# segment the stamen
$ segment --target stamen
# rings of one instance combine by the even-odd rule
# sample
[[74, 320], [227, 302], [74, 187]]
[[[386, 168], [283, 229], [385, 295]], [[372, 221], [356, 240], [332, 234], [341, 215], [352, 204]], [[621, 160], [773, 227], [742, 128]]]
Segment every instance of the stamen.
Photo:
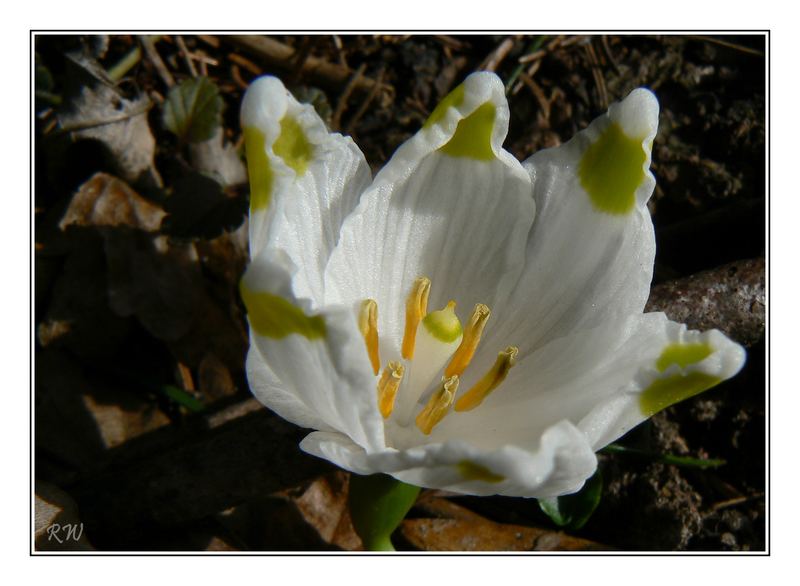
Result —
[[476, 350], [479, 343], [485, 326], [491, 313], [487, 305], [479, 303], [475, 307], [465, 330], [462, 341], [452, 358], [444, 373], [445, 377], [449, 377], [455, 375], [460, 376], [468, 366]]
[[380, 367], [379, 344], [377, 322], [377, 304], [375, 300], [367, 299], [362, 302], [358, 320], [358, 326], [364, 338], [369, 358], [371, 362], [375, 376], [380, 372]]
[[519, 351], [517, 347], [510, 346], [498, 354], [498, 358], [493, 366], [472, 388], [459, 398], [455, 405], [454, 409], [459, 412], [468, 411], [478, 407], [489, 394], [503, 382], [509, 371], [516, 364], [516, 357]]
[[426, 405], [416, 418], [415, 422], [418, 428], [426, 435], [430, 435], [433, 429], [447, 414], [454, 400], [459, 383], [459, 379], [456, 375], [443, 380], [440, 388], [435, 391]]
[[380, 412], [384, 419], [388, 419], [393, 411], [396, 396], [404, 374], [404, 366], [399, 362], [393, 361], [388, 363], [377, 385], [378, 393], [378, 404]]
[[427, 277], [420, 277], [415, 280], [410, 294], [407, 299], [406, 306], [406, 314], [405, 329], [402, 344], [402, 358], [409, 360], [413, 358], [415, 346], [417, 328], [421, 320], [425, 317], [427, 310], [428, 297], [430, 292], [431, 282]]

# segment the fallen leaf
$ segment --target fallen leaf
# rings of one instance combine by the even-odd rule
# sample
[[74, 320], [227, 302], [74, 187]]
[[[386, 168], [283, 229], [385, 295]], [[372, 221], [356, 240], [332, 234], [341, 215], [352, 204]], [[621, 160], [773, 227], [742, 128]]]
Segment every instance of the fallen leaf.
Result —
[[401, 525], [401, 536], [416, 548], [425, 551], [586, 551], [611, 549], [600, 544], [561, 533], [523, 526], [500, 524], [487, 521], [473, 521], [450, 519], [406, 519]]
[[450, 501], [424, 494], [415, 507], [439, 518], [405, 519], [400, 526], [400, 535], [414, 548], [425, 551], [575, 551], [608, 550], [608, 546], [554, 531], [533, 527], [509, 524], [496, 523]]
[[166, 213], [158, 206], [143, 198], [124, 182], [113, 176], [105, 173], [97, 173], [82, 185], [72, 199], [59, 225], [62, 230], [71, 225], [82, 226], [126, 226], [150, 232], [154, 232], [158, 230]]
[[112, 154], [118, 172], [124, 179], [133, 182], [152, 168], [155, 149], [155, 141], [150, 130], [147, 118], [147, 113], [152, 104], [146, 96], [131, 100], [125, 99], [113, 86], [101, 83], [91, 86], [83, 86], [75, 98], [66, 103], [58, 115], [59, 124], [63, 131], [68, 131], [73, 141], [85, 139], [95, 139], [104, 144]]
[[77, 506], [69, 495], [54, 485], [36, 479], [35, 488], [34, 519], [34, 529], [35, 547], [37, 551], [85, 551], [94, 549], [86, 537], [83, 526], [79, 519]]
[[325, 542], [345, 550], [363, 550], [363, 546], [353, 527], [348, 507], [349, 481], [349, 475], [341, 471], [337, 471], [314, 480], [299, 496], [293, 496], [290, 492], [283, 493], [285, 498], [291, 501], [304, 520], [314, 529]]

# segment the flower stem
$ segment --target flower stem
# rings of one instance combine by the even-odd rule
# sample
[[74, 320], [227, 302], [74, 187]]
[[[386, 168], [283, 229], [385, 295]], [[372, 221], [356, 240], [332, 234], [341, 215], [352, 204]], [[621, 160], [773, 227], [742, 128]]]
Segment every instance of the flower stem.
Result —
[[353, 525], [367, 551], [396, 551], [391, 541], [391, 535], [401, 522], [416, 500], [420, 490], [417, 486], [406, 484], [387, 475], [379, 474], [364, 476], [355, 474], [351, 475], [348, 501]]

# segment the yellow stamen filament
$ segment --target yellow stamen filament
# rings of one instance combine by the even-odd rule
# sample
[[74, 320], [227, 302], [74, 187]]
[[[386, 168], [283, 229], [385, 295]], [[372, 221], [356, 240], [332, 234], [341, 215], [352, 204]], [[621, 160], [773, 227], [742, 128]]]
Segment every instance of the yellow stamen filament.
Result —
[[498, 354], [498, 358], [492, 367], [472, 388], [459, 398], [455, 405], [454, 409], [459, 412], [468, 411], [478, 407], [489, 394], [503, 382], [511, 368], [516, 364], [516, 357], [519, 351], [517, 347], [510, 346]]
[[388, 419], [393, 411], [396, 396], [404, 374], [404, 366], [399, 362], [393, 361], [388, 363], [377, 385], [378, 393], [378, 404], [380, 412], [384, 419]]
[[433, 429], [447, 414], [454, 400], [459, 383], [459, 378], [456, 376], [443, 379], [441, 387], [435, 391], [426, 405], [416, 418], [415, 422], [418, 428], [426, 435], [430, 435]]
[[483, 331], [491, 313], [488, 306], [479, 303], [475, 307], [465, 330], [462, 341], [444, 372], [444, 377], [460, 376], [467, 367], [472, 359], [480, 341]]
[[358, 323], [361, 333], [364, 338], [368, 354], [375, 376], [379, 373], [380, 367], [379, 344], [377, 322], [377, 302], [371, 299], [368, 299], [362, 302], [359, 314]]
[[425, 277], [420, 277], [415, 280], [410, 294], [406, 303], [406, 313], [405, 328], [402, 346], [402, 358], [409, 360], [413, 358], [415, 346], [417, 328], [420, 322], [425, 316], [427, 312], [427, 307], [431, 284], [430, 280]]

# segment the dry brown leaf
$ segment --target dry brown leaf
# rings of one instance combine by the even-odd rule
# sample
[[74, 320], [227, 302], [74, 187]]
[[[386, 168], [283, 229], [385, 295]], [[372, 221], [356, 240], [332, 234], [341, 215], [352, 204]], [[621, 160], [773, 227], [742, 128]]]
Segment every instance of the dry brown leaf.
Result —
[[488, 521], [475, 521], [451, 519], [407, 519], [401, 524], [401, 535], [416, 548], [426, 551], [572, 551], [605, 550], [609, 548], [597, 543], [569, 536], [562, 533], [522, 526], [501, 524]]
[[424, 494], [417, 503], [416, 507], [438, 518], [407, 519], [402, 522], [400, 529], [402, 537], [415, 548], [426, 551], [578, 551], [607, 550], [611, 548], [598, 543], [570, 536], [563, 533], [534, 527], [496, 523], [450, 501]]
[[127, 226], [153, 233], [158, 230], [165, 213], [160, 207], [143, 198], [124, 182], [113, 176], [102, 172], [97, 173], [82, 185], [73, 197], [67, 210], [59, 225], [62, 230], [71, 225], [84, 226]]
[[39, 551], [82, 551], [94, 549], [87, 539], [83, 526], [79, 519], [77, 506], [69, 495], [54, 485], [38, 480], [35, 484], [34, 526], [35, 549]]
[[147, 97], [131, 100], [124, 99], [113, 86], [98, 83], [92, 87], [83, 85], [79, 95], [68, 104], [69, 109], [61, 112], [58, 117], [61, 128], [70, 131], [73, 140], [91, 139], [98, 140], [106, 146], [114, 157], [118, 172], [128, 181], [134, 181], [153, 167], [153, 160], [155, 149], [155, 141], [149, 127], [147, 113], [151, 104]]
[[290, 499], [304, 520], [313, 527], [324, 541], [345, 550], [363, 550], [363, 544], [353, 528], [348, 506], [349, 482], [349, 475], [341, 471], [338, 471], [318, 478], [305, 489], [300, 496], [294, 496], [284, 493], [286, 497]]

